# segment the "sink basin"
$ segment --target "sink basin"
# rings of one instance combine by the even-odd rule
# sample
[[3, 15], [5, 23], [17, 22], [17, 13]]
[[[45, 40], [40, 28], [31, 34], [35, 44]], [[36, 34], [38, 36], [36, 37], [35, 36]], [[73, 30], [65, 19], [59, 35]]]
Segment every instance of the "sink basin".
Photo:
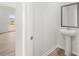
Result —
[[75, 30], [77, 29], [60, 29], [60, 32], [64, 35], [71, 36], [75, 36], [77, 31]]

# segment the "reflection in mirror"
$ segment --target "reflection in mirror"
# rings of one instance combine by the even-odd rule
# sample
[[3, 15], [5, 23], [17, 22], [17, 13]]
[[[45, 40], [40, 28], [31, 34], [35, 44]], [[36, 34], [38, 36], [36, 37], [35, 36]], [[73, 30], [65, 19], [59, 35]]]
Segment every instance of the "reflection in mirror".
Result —
[[62, 18], [61, 19], [61, 26], [64, 27], [79, 27], [78, 24], [78, 8], [79, 10], [78, 5], [79, 7], [78, 3], [74, 3], [74, 4], [65, 5], [61, 7], [61, 14]]

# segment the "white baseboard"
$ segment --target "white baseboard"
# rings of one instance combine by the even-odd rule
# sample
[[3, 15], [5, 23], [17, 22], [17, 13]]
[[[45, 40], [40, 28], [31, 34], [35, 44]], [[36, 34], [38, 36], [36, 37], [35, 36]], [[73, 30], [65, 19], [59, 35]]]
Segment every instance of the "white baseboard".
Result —
[[52, 48], [50, 49], [41, 56], [47, 56], [53, 51], [57, 48], [55, 47], [56, 48]]
[[79, 56], [79, 53], [74, 51], [71, 53], [77, 56]]

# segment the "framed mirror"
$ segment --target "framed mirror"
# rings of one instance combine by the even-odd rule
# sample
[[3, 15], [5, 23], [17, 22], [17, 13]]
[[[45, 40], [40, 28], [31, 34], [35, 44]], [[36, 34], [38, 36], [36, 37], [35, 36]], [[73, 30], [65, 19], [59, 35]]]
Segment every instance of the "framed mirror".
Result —
[[70, 4], [62, 6], [61, 7], [61, 27], [70, 27], [79, 28], [79, 3], [72, 3], [74, 4]]

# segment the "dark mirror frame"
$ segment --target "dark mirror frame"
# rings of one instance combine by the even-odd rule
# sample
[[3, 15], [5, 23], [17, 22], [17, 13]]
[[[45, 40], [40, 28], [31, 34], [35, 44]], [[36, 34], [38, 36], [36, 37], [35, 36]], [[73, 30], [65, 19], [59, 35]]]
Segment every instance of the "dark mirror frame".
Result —
[[[77, 4], [79, 5], [79, 2], [74, 3], [61, 6], [61, 27], [66, 27], [73, 28], [79, 28], [79, 23], [78, 25], [79, 21], [79, 19], [78, 21], [79, 17], [77, 17], [77, 26], [78, 27], [74, 26], [64, 26], [63, 23], [63, 18], [62, 20], [63, 16], [63, 10], [62, 12], [63, 8], [64, 7], [65, 7]], [[78, 10], [77, 16], [79, 15], [79, 11]], [[79, 7], [79, 6], [78, 5], [78, 7]]]

